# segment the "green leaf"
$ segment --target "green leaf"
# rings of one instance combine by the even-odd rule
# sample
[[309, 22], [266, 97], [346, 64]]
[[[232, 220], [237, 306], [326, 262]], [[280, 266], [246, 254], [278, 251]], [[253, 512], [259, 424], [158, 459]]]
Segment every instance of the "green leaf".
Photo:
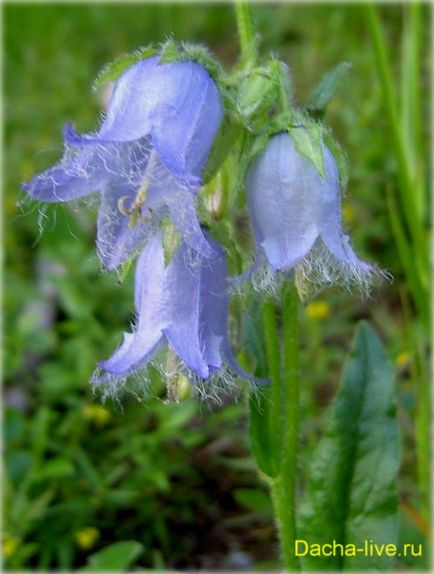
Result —
[[265, 491], [257, 489], [239, 488], [234, 491], [233, 495], [237, 503], [247, 509], [264, 515], [271, 516], [272, 514], [272, 506], [270, 496]]
[[98, 552], [93, 554], [89, 557], [87, 566], [78, 570], [79, 571], [99, 571], [122, 572], [126, 571], [129, 566], [131, 566], [142, 553], [144, 549], [143, 545], [135, 541], [126, 541], [122, 542], [118, 542], [109, 546]]
[[309, 111], [314, 112], [321, 117], [324, 113], [328, 104], [334, 96], [339, 84], [346, 75], [351, 67], [351, 64], [347, 62], [341, 62], [324, 76], [319, 84], [314, 89], [310, 95], [306, 107]]
[[40, 469], [34, 473], [33, 480], [36, 482], [66, 478], [73, 475], [75, 472], [74, 466], [72, 464], [68, 459], [59, 458], [55, 458], [44, 462]]
[[31, 445], [33, 454], [37, 457], [41, 457], [46, 449], [48, 438], [48, 433], [51, 417], [52, 419], [52, 413], [48, 407], [43, 406], [38, 411], [32, 422], [30, 432]]
[[353, 544], [358, 548], [362, 548], [365, 540], [372, 541], [383, 555], [366, 556], [363, 552], [355, 552], [356, 556], [340, 556], [339, 552], [334, 556], [305, 557], [302, 562], [305, 569], [313, 570], [384, 569], [390, 567], [393, 558], [385, 555], [385, 544], [398, 544], [397, 477], [400, 464], [400, 441], [395, 406], [394, 373], [376, 333], [368, 324], [362, 322], [358, 326], [351, 354], [344, 370], [342, 384], [328, 414], [324, 434], [315, 451], [311, 462], [306, 495], [299, 512], [299, 528], [298, 538], [305, 540], [310, 544], [339, 543], [346, 545]]
[[275, 450], [272, 440], [270, 429], [270, 416], [271, 386], [259, 389], [254, 393], [251, 394], [249, 401], [249, 427], [250, 441], [253, 454], [259, 469], [265, 474], [270, 477], [277, 477], [278, 469], [278, 463], [277, 458], [274, 454]]
[[21, 450], [17, 450], [11, 452], [6, 458], [6, 467], [9, 478], [16, 484], [19, 484], [29, 472], [31, 469], [33, 458], [31, 454], [27, 451]]
[[[276, 477], [278, 470], [278, 460], [275, 446], [272, 441], [270, 417], [271, 385], [259, 388], [250, 394], [249, 403], [249, 433], [252, 452], [260, 471], [270, 477]], [[257, 364], [255, 374], [260, 377], [267, 377], [268, 370], [265, 350], [266, 346], [259, 307], [254, 299], [243, 319], [243, 334], [244, 346], [252, 356], [256, 358]]]
[[303, 155], [310, 160], [323, 179], [325, 175], [325, 169], [323, 153], [323, 128], [318, 124], [311, 124], [305, 127], [293, 127], [288, 129], [289, 132], [294, 142], [295, 148]]
[[7, 444], [17, 441], [21, 438], [24, 432], [25, 426], [25, 419], [22, 412], [10, 407], [6, 407], [4, 412], [5, 416], [4, 437]]
[[93, 85], [93, 89], [96, 90], [109, 82], [117, 80], [120, 75], [127, 69], [140, 60], [148, 58], [156, 54], [157, 52], [156, 48], [152, 45], [143, 47], [132, 53], [126, 54], [121, 56], [105, 66], [98, 75]]

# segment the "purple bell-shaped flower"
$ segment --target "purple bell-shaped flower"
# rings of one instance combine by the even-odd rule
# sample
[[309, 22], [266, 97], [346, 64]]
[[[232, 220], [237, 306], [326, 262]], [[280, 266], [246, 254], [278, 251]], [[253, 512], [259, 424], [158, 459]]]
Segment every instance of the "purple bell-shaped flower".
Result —
[[257, 247], [257, 257], [253, 268], [257, 268], [265, 261], [275, 271], [299, 270], [304, 278], [315, 286], [334, 283], [366, 287], [377, 268], [358, 259], [350, 244], [348, 236], [343, 233], [341, 219], [341, 193], [338, 169], [334, 158], [327, 146], [323, 144], [323, 154], [325, 174], [323, 179], [311, 161], [297, 150], [289, 133], [281, 133], [270, 138], [266, 148], [254, 161], [247, 174], [247, 200]]
[[205, 257], [212, 257], [213, 251], [203, 234], [195, 212], [195, 197], [201, 184], [201, 173], [205, 165], [223, 116], [223, 104], [216, 85], [203, 67], [191, 60], [160, 64], [157, 56], [138, 62], [125, 71], [116, 82], [106, 115], [98, 131], [93, 134], [77, 134], [69, 122], [64, 128], [65, 154], [60, 162], [23, 185], [24, 190], [34, 199], [47, 202], [65, 202], [75, 200], [94, 192], [100, 192], [101, 198], [98, 217], [97, 248], [103, 264], [110, 269], [118, 267], [154, 232], [161, 218], [170, 217], [184, 240], [189, 246]]
[[135, 277], [135, 301], [137, 320], [133, 333], [125, 333], [123, 343], [110, 358], [100, 363], [100, 372], [93, 378], [96, 384], [124, 379], [145, 367], [155, 356], [164, 343], [168, 343], [182, 361], [185, 367], [200, 379], [207, 379], [222, 368], [226, 362], [239, 376], [261, 383], [266, 381], [254, 379], [237, 364], [230, 349], [227, 333], [228, 309], [228, 293], [226, 253], [210, 239], [215, 255], [211, 258], [197, 257], [193, 264], [191, 259], [195, 252], [183, 241], [179, 246], [170, 261], [166, 266], [161, 232], [157, 232], [147, 243], [138, 259]]

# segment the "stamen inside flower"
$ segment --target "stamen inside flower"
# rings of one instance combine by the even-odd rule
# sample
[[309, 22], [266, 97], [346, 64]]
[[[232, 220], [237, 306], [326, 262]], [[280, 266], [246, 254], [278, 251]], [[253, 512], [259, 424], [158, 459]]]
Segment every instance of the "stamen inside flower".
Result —
[[143, 178], [132, 205], [128, 208], [125, 204], [126, 200], [130, 199], [128, 195], [121, 196], [118, 200], [117, 205], [119, 212], [130, 219], [128, 225], [129, 228], [134, 228], [139, 220], [143, 223], [149, 222], [152, 219], [153, 211], [149, 206], [148, 208], [149, 216], [142, 216], [142, 208], [145, 204], [148, 198], [148, 192], [150, 185], [150, 180], [149, 176], [150, 172], [154, 166], [156, 159], [155, 153], [151, 153]]

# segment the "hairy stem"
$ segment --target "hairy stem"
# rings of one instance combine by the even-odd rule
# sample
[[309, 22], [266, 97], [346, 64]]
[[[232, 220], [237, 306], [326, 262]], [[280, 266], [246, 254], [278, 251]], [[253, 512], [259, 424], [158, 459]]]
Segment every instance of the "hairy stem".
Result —
[[237, 24], [241, 53], [241, 59], [244, 68], [254, 67], [257, 57], [257, 41], [249, 4], [244, 0], [236, 0], [235, 5], [236, 20]]
[[[270, 483], [281, 547], [282, 562], [288, 570], [299, 570], [298, 561], [294, 554], [296, 535], [295, 505], [299, 418], [299, 399], [298, 378], [299, 368], [298, 345], [298, 309], [299, 301], [295, 286], [291, 283], [284, 287], [282, 293], [283, 353], [280, 348], [276, 306], [270, 299], [263, 304], [263, 322], [269, 377], [271, 381], [271, 391], [269, 397], [269, 414], [264, 421], [270, 433], [272, 451], [278, 454], [277, 459], [279, 468], [276, 476], [270, 477]], [[241, 52], [241, 65], [246, 71], [256, 65], [258, 54], [257, 40], [248, 3], [244, 0], [236, 0], [235, 9]], [[282, 67], [279, 71], [280, 97], [283, 111], [288, 111], [289, 107], [285, 71]]]
[[281, 419], [280, 462], [279, 474], [271, 482], [272, 495], [281, 545], [282, 560], [285, 567], [290, 571], [299, 570], [299, 564], [294, 552], [296, 536], [296, 511], [297, 461], [299, 437], [299, 346], [298, 342], [299, 336], [298, 323], [299, 299], [294, 283], [289, 283], [283, 288], [282, 297], [283, 349], [282, 357], [283, 373], [280, 392], [281, 404], [272, 404], [272, 419], [277, 418]]
[[268, 300], [263, 305], [263, 322], [265, 338], [268, 369], [268, 374], [271, 381], [271, 388], [270, 399], [271, 403], [270, 408], [271, 415], [269, 421], [270, 434], [275, 451], [280, 452], [282, 428], [281, 398], [282, 386], [280, 365], [279, 338], [277, 326], [276, 306], [273, 300]]

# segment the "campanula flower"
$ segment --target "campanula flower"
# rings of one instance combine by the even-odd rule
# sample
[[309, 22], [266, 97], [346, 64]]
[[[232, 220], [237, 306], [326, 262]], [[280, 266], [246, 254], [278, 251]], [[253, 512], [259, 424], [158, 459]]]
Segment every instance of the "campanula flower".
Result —
[[65, 153], [60, 162], [23, 185], [25, 191], [34, 199], [47, 202], [65, 202], [75, 200], [94, 192], [100, 192], [100, 205], [98, 217], [97, 248], [103, 264], [110, 269], [114, 269], [127, 259], [154, 230], [161, 218], [170, 217], [187, 244], [204, 256], [211, 257], [213, 252], [202, 232], [195, 212], [195, 197], [201, 184], [200, 176], [205, 164], [223, 116], [223, 104], [216, 85], [203, 67], [191, 60], [160, 64], [158, 57], [152, 57], [135, 63], [117, 79], [105, 117], [96, 133], [79, 135], [69, 122], [64, 129]]
[[305, 278], [315, 284], [342, 283], [346, 285], [358, 284], [364, 286], [369, 280], [376, 268], [358, 259], [351, 246], [348, 236], [343, 233], [341, 221], [341, 194], [338, 170], [335, 159], [327, 146], [323, 144], [323, 153], [325, 173], [323, 178], [311, 162], [295, 148], [294, 142], [288, 133], [280, 133], [270, 139], [265, 149], [254, 161], [247, 175], [247, 201], [258, 251], [255, 267], [264, 259], [274, 271], [300, 270]]
[[146, 244], [138, 259], [135, 277], [135, 303], [137, 315], [136, 325], [132, 333], [125, 333], [123, 343], [110, 358], [100, 363], [101, 371], [94, 379], [97, 384], [124, 378], [145, 367], [156, 355], [163, 344], [168, 343], [189, 370], [200, 379], [208, 379], [227, 363], [236, 373], [245, 378], [252, 379], [236, 362], [230, 349], [227, 333], [228, 309], [228, 294], [226, 254], [216, 243], [212, 242], [214, 253], [212, 258], [196, 258], [195, 263], [191, 264], [192, 250], [185, 242], [181, 243], [169, 263], [165, 264], [162, 234], [159, 230]]

